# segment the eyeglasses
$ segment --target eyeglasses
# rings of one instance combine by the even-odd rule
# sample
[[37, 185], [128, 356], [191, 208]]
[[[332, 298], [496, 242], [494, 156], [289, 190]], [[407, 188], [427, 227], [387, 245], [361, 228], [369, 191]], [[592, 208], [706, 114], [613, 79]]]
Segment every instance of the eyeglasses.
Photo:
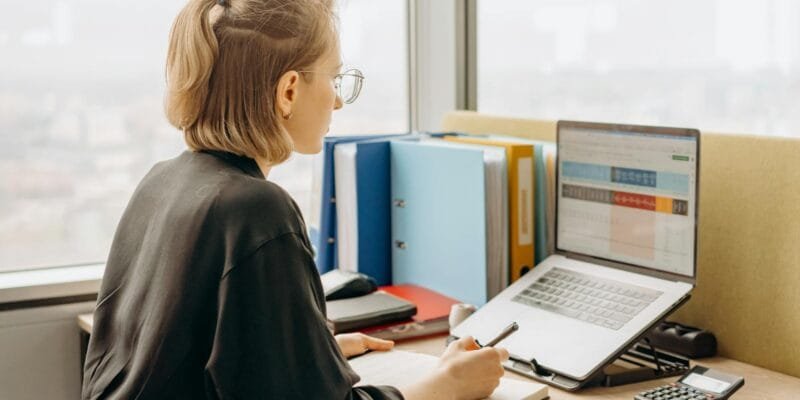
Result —
[[[363, 73], [357, 69], [349, 69], [344, 72], [337, 74], [333, 78], [333, 83], [337, 94], [344, 104], [351, 104], [357, 99], [363, 86], [364, 78], [365, 80]], [[297, 71], [303, 73], [323, 73], [319, 71]]]
[[345, 104], [351, 104], [357, 99], [363, 86], [364, 76], [360, 70], [356, 69], [349, 69], [344, 72], [336, 75], [334, 78], [334, 85], [338, 95]]

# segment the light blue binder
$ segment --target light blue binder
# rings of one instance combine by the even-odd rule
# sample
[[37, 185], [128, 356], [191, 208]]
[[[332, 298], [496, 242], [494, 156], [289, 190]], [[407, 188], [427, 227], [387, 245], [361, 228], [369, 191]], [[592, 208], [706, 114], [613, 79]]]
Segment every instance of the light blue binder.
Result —
[[483, 151], [479, 149], [441, 146], [424, 142], [398, 142], [391, 142], [390, 162], [392, 209], [392, 275], [394, 284], [417, 284], [471, 304], [482, 305], [487, 301], [486, 205]]
[[547, 203], [549, 200], [547, 194], [547, 177], [546, 160], [544, 156], [543, 143], [534, 143], [535, 175], [535, 200], [534, 204], [535, 208], [535, 251], [534, 264], [537, 265], [550, 255], [547, 246], [547, 237], [549, 233], [547, 225]]

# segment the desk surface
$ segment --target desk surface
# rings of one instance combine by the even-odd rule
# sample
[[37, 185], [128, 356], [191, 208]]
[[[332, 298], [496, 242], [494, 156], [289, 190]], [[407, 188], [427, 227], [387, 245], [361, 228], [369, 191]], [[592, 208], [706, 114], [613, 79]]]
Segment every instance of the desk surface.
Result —
[[[733, 360], [720, 357], [699, 360], [699, 364], [745, 377], [745, 384], [732, 398], [737, 400], [790, 399], [800, 397], [800, 379]], [[549, 388], [550, 398], [554, 400], [577, 399], [612, 399], [616, 400], [633, 399], [634, 395], [659, 385], [675, 381], [677, 377], [663, 379], [609, 388], [595, 388], [585, 389], [578, 392], [570, 392], [551, 387]], [[408, 351], [413, 351], [439, 356], [445, 347], [445, 336], [425, 339], [398, 343], [395, 348]], [[507, 370], [506, 377], [514, 379], [528, 379]]]
[[87, 333], [91, 333], [93, 325], [93, 314], [83, 314], [79, 315], [77, 319], [79, 327], [81, 328], [81, 330]]
[[[716, 357], [700, 360], [699, 364], [745, 377], [745, 386], [734, 394], [733, 399], [742, 400], [791, 399], [800, 396], [800, 379], [733, 360], [720, 357]], [[633, 399], [634, 395], [658, 385], [676, 381], [676, 376], [659, 380], [650, 381], [611, 388], [592, 388], [573, 393], [550, 387], [549, 391], [551, 400], [586, 399], [612, 399], [616, 400]], [[425, 339], [402, 342], [397, 344], [397, 349], [434, 355], [439, 356], [444, 349], [446, 336], [440, 336]], [[92, 314], [83, 314], [78, 317], [78, 324], [83, 331], [91, 332], [93, 321]], [[506, 376], [512, 379], [528, 379], [519, 375], [507, 371]]]

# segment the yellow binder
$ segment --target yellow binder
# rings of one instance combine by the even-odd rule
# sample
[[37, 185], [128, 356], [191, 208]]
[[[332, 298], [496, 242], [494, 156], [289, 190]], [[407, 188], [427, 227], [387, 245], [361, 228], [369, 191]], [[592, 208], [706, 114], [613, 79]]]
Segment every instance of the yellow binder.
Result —
[[548, 235], [547, 236], [547, 247], [548, 254], [553, 254], [555, 251], [555, 246], [554, 242], [555, 238], [555, 198], [556, 194], [555, 181], [555, 168], [556, 150], [555, 145], [547, 145], [543, 147], [543, 153], [546, 165], [547, 187], [547, 197], [546, 218]]
[[505, 148], [508, 161], [508, 188], [510, 228], [510, 270], [509, 281], [513, 282], [534, 266], [534, 174], [533, 145], [508, 142], [477, 137], [461, 136], [444, 136], [445, 140], [456, 142], [496, 146]]

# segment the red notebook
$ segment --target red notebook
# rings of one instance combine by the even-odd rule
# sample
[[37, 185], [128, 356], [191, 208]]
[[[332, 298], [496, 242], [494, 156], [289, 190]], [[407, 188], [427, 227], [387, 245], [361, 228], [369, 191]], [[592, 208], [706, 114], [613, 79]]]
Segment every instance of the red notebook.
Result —
[[360, 331], [374, 337], [392, 340], [401, 340], [444, 333], [449, 331], [449, 324], [448, 320], [451, 306], [462, 302], [428, 289], [414, 285], [407, 284], [379, 287], [380, 290], [414, 303], [417, 307], [417, 314], [408, 319], [386, 324], [370, 327]]

